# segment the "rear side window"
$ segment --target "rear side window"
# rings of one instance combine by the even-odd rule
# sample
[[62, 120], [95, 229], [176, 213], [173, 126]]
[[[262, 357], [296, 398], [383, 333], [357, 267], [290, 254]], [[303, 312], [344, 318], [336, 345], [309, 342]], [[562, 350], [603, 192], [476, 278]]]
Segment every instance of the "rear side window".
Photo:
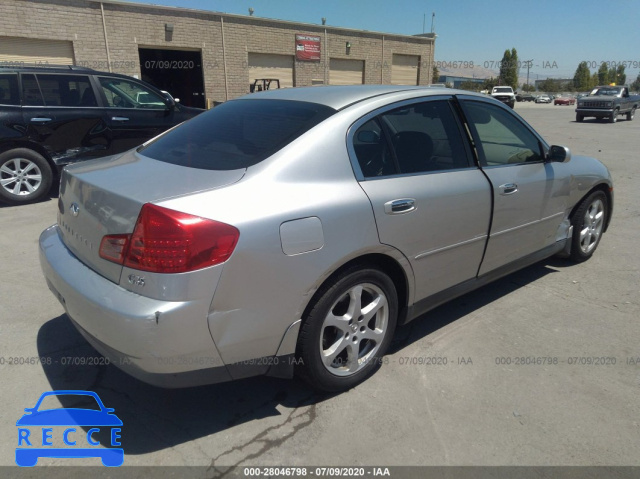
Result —
[[138, 151], [147, 156], [157, 160], [182, 166], [211, 170], [229, 170], [245, 168], [256, 164], [265, 159], [334, 113], [334, 109], [319, 104], [284, 100], [254, 100], [250, 99], [229, 101], [207, 112], [197, 116], [183, 125], [168, 132]]
[[22, 84], [24, 101], [24, 105], [29, 106], [43, 106], [44, 104], [38, 83], [36, 80], [35, 75], [31, 74], [22, 74]]
[[455, 116], [448, 100], [432, 100], [424, 102], [411, 104], [385, 113], [361, 126], [354, 136], [353, 145], [364, 177], [386, 176], [396, 174], [409, 174], [466, 168], [470, 166], [469, 160]]
[[18, 89], [17, 74], [0, 74], [0, 104], [5, 105], [20, 105], [20, 99]]
[[78, 75], [68, 75], [38, 74], [37, 78], [46, 106], [63, 106], [67, 107], [90, 106], [97, 106], [95, 95], [88, 76]]

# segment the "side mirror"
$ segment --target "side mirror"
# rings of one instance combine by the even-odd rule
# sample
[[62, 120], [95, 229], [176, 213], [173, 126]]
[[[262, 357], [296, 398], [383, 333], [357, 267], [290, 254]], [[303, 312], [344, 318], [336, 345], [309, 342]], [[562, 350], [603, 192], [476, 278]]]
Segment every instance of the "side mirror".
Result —
[[171, 109], [175, 108], [176, 104], [179, 100], [174, 99], [171, 94], [166, 91], [161, 91], [165, 99], [165, 103], [168, 108]]
[[561, 146], [554, 145], [551, 146], [547, 155], [547, 160], [551, 162], [558, 162], [565, 163], [571, 160], [571, 153], [569, 148]]

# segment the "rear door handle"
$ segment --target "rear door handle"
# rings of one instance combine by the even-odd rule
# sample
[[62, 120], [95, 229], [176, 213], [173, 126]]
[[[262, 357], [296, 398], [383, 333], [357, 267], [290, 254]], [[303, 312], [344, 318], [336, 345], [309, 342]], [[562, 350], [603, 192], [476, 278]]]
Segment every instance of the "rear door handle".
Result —
[[410, 198], [406, 198], [404, 199], [400, 199], [389, 201], [384, 204], [385, 214], [401, 214], [408, 213], [412, 211], [416, 210], [415, 200]]
[[499, 186], [499, 190], [501, 195], [509, 195], [514, 193], [518, 191], [518, 185], [514, 183], [508, 183]]
[[112, 121], [116, 121], [120, 122], [129, 121], [129, 118], [125, 117], [112, 117]]
[[44, 123], [52, 121], [52, 119], [51, 118], [41, 117], [35, 117], [30, 120], [30, 121], [34, 123]]

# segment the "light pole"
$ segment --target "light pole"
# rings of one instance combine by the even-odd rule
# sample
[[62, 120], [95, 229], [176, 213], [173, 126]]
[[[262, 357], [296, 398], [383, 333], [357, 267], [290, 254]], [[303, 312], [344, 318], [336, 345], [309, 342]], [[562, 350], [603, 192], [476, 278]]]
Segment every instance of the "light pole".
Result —
[[533, 59], [532, 59], [525, 62], [527, 65], [527, 89], [529, 86], [529, 70], [531, 65], [533, 61]]

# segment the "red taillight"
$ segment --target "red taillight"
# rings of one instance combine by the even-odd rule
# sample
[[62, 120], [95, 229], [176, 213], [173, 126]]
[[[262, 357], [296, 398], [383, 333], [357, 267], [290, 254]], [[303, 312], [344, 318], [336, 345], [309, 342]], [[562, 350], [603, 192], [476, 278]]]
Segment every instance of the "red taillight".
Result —
[[126, 249], [130, 235], [123, 234], [121, 235], [112, 235], [104, 236], [101, 241], [99, 252], [101, 258], [114, 262], [122, 264], [124, 260]]
[[239, 231], [233, 226], [149, 204], [144, 204], [131, 235], [111, 235], [103, 237], [100, 248], [100, 256], [105, 259], [119, 263], [134, 269], [160, 273], [180, 273], [200, 269], [224, 262], [231, 256], [239, 237]]

